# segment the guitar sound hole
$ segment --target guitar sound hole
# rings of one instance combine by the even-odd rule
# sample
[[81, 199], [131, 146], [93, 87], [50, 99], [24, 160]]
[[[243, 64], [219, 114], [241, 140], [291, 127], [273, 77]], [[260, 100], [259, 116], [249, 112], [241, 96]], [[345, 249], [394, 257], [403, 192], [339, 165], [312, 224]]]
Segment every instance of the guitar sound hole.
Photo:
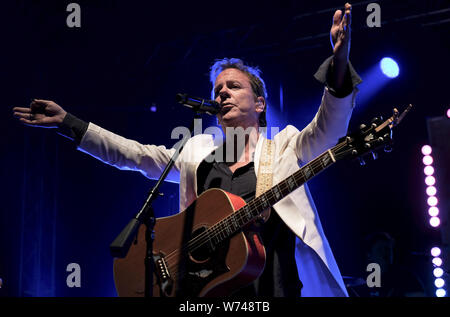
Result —
[[206, 227], [202, 227], [197, 229], [192, 233], [193, 249], [190, 253], [190, 256], [193, 261], [201, 263], [207, 261], [210, 257], [210, 247], [206, 239], [198, 238], [196, 237], [207, 229]]

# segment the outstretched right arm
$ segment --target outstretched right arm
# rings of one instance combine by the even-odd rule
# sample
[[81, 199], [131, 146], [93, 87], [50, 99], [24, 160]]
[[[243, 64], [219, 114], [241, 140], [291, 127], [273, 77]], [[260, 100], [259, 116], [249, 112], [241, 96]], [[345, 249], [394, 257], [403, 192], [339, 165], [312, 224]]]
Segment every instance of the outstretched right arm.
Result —
[[[149, 178], [158, 178], [165, 166], [168, 162], [176, 149], [168, 149], [163, 146], [148, 145], [144, 145], [132, 140], [127, 139], [104, 129], [92, 123], [85, 122], [68, 113], [60, 106], [52, 101], [38, 99], [34, 99], [31, 103], [29, 108], [21, 107], [17, 107], [13, 108], [14, 115], [21, 122], [26, 125], [34, 127], [53, 128], [58, 128], [57, 132], [75, 141], [78, 147], [78, 149], [108, 164], [123, 170], [130, 170], [139, 171]], [[179, 162], [177, 162], [169, 174], [167, 180], [179, 182]]]
[[[148, 145], [144, 145], [136, 141], [128, 139], [104, 129], [90, 122], [88, 128], [80, 142], [78, 149], [108, 164], [116, 167], [122, 170], [130, 170], [139, 171], [147, 177], [153, 179], [157, 179], [160, 175], [174, 153], [175, 149], [168, 149], [164, 146]], [[167, 177], [168, 181], [179, 182], [180, 161], [178, 159]]]

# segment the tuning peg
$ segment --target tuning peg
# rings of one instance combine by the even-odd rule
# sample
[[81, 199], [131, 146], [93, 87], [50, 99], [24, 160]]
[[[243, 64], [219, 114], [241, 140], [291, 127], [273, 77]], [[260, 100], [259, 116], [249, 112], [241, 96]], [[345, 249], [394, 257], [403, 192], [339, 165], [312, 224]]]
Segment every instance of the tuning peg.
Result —
[[393, 121], [395, 125], [399, 123], [399, 112], [397, 108], [393, 108]]
[[378, 153], [374, 151], [370, 152], [372, 153], [372, 156], [375, 161], [378, 157]]
[[383, 117], [381, 116], [377, 117], [376, 117], [371, 120], [371, 124], [372, 123], [380, 124], [383, 120]]
[[359, 127], [360, 130], [362, 130], [366, 128], [366, 125], [365, 124], [361, 124]]
[[359, 164], [362, 166], [366, 165], [366, 164], [365, 160], [361, 157], [358, 157]]
[[371, 144], [369, 143], [365, 143], [364, 146], [367, 150], [368, 149], [371, 147]]
[[373, 118], [371, 122], [371, 126], [372, 128], [376, 128], [377, 126], [383, 122], [383, 120], [382, 116], [377, 117]]

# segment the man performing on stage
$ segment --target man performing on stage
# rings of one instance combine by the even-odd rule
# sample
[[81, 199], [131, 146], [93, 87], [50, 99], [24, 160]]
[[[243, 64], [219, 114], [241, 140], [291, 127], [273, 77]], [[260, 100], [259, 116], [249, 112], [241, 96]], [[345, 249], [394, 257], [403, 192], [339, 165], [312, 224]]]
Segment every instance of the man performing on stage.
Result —
[[[215, 144], [211, 135], [204, 134], [196, 135], [188, 141], [175, 164], [171, 175], [179, 178], [180, 188], [180, 210], [184, 210], [204, 192], [212, 188], [219, 188], [241, 197], [248, 202], [258, 195], [258, 183], [261, 166], [260, 161], [265, 160], [266, 138], [258, 130], [266, 125], [265, 117], [267, 92], [258, 69], [247, 66], [240, 59], [220, 59], [210, 68], [214, 99], [221, 105], [221, 111], [216, 115], [223, 130], [240, 128], [255, 131], [247, 136], [242, 147], [236, 146], [234, 140], [225, 139], [224, 144]], [[301, 296], [347, 296], [347, 291], [325, 235], [308, 189], [305, 184], [275, 204], [266, 218], [255, 223], [252, 229], [258, 234], [265, 248], [266, 260], [264, 269], [254, 282], [234, 290], [232, 295], [251, 296], [296, 297]], [[335, 12], [330, 33], [334, 54], [322, 64], [315, 76], [325, 87], [321, 104], [315, 118], [301, 131], [290, 125], [273, 137], [273, 162], [271, 183], [275, 185], [296, 171], [302, 166], [336, 144], [339, 138], [345, 136], [355, 100], [356, 87], [361, 81], [349, 62], [351, 10], [351, 5], [347, 3], [343, 12], [339, 10]], [[14, 115], [25, 125], [40, 127], [56, 127], [60, 133], [74, 140], [79, 149], [117, 168], [139, 171], [149, 178], [158, 178], [175, 150], [153, 145], [144, 145], [117, 135], [94, 124], [80, 120], [52, 101], [35, 99], [28, 108], [14, 107]], [[211, 155], [220, 149], [233, 154], [223, 161], [216, 154], [212, 160]]]

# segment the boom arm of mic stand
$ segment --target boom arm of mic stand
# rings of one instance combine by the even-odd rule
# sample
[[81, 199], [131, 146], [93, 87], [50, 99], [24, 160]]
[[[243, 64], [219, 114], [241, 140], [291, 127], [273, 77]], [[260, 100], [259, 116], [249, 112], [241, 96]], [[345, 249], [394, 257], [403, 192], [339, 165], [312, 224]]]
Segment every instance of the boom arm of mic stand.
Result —
[[159, 187], [165, 179], [170, 171], [179, 155], [192, 134], [194, 127], [195, 119], [199, 118], [200, 114], [196, 111], [190, 127], [190, 135], [185, 137], [179, 145], [175, 152], [166, 166], [159, 179], [150, 192], [142, 208], [114, 240], [110, 245], [110, 252], [113, 257], [122, 258], [126, 256], [133, 240], [137, 234], [137, 230], [141, 224], [146, 224], [146, 237], [147, 247], [145, 263], [146, 268], [145, 279], [145, 296], [152, 296], [152, 280], [153, 276], [152, 263], [153, 265], [152, 256], [153, 228], [155, 223], [155, 218], [152, 206], [153, 201], [159, 196]]

